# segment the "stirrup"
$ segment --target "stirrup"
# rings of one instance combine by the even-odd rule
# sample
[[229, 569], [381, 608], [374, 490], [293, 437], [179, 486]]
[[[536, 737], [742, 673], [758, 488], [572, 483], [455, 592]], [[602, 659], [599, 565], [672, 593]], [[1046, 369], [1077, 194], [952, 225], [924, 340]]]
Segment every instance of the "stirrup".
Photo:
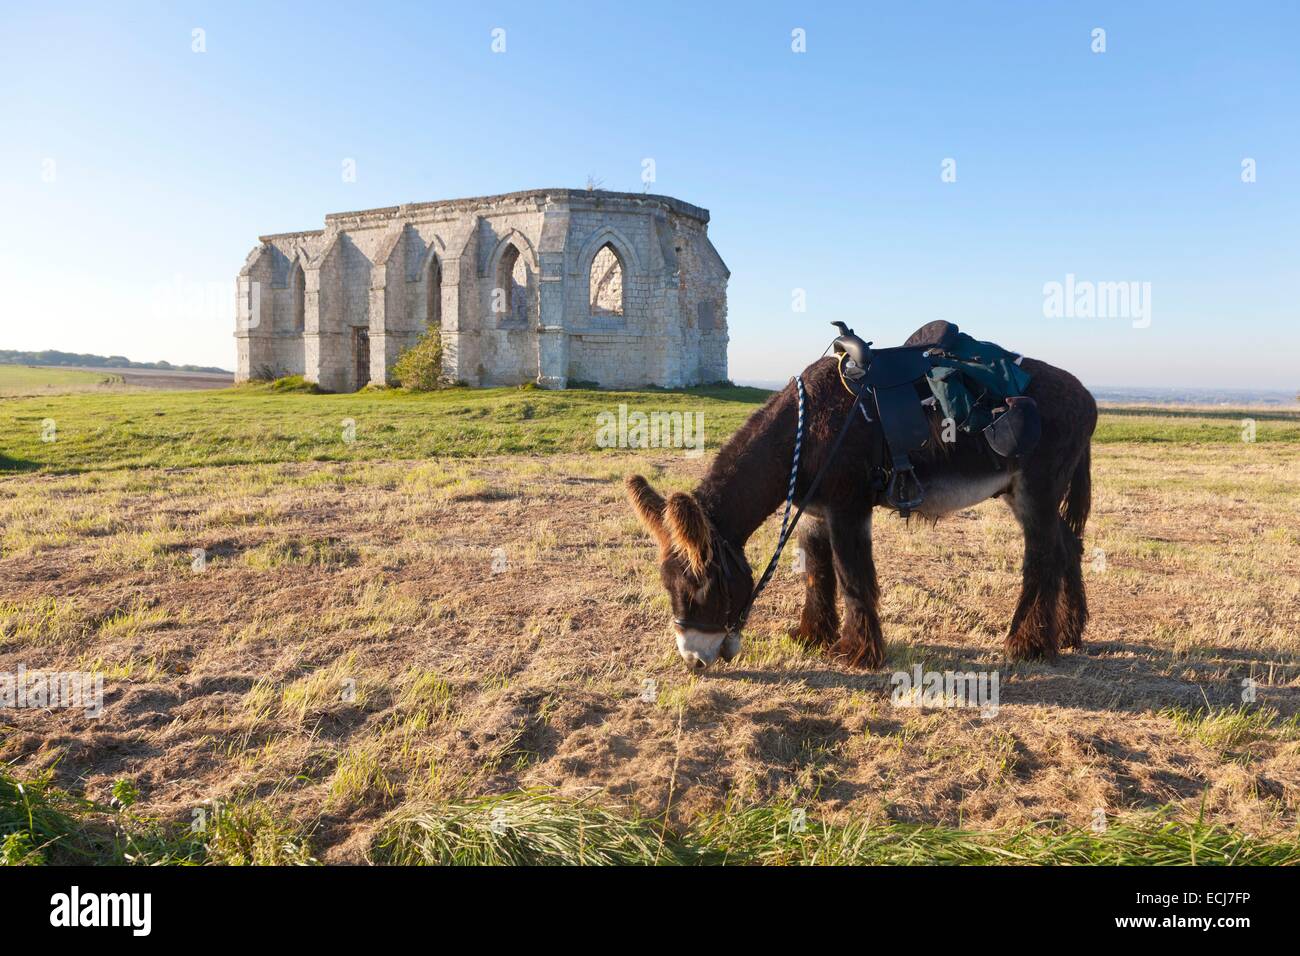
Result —
[[[924, 499], [924, 490], [914, 473], [912, 467], [895, 470], [886, 491], [886, 502], [905, 518], [909, 517], [911, 511], [918, 507]], [[904, 498], [905, 493], [908, 497]]]

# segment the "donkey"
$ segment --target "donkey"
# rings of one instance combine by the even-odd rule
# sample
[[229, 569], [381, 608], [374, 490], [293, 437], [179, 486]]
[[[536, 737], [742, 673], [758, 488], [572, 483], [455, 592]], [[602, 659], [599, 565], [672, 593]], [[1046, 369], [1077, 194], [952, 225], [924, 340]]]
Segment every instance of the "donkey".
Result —
[[[1031, 377], [1026, 393], [1037, 401], [1042, 419], [1042, 438], [1032, 452], [1015, 461], [996, 460], [980, 436], [958, 431], [956, 442], [932, 441], [911, 459], [926, 495], [916, 513], [932, 521], [995, 496], [1006, 500], [1024, 532], [1022, 589], [1004, 645], [1011, 660], [1054, 659], [1059, 648], [1080, 648], [1088, 614], [1082, 572], [1082, 537], [1091, 505], [1090, 444], [1098, 415], [1094, 398], [1072, 374], [1041, 361], [1024, 358], [1020, 365]], [[626, 478], [626, 491], [638, 518], [659, 544], [660, 577], [670, 597], [678, 653], [690, 669], [701, 672], [720, 657], [730, 662], [740, 650], [740, 626], [755, 584], [744, 550], [747, 539], [785, 501], [797, 422], [797, 396], [794, 382], [770, 397], [725, 444], [694, 491], [661, 497], [640, 474]], [[880, 425], [858, 416], [805, 512], [798, 534], [806, 565], [806, 589], [800, 621], [790, 636], [806, 645], [827, 647], [832, 658], [857, 668], [880, 668], [886, 659], [878, 610], [879, 590], [872, 552], [871, 521], [875, 506], [890, 507], [871, 479], [881, 457]], [[827, 356], [805, 369], [805, 432], [794, 500], [803, 501], [854, 401], [840, 380], [836, 360]], [[843, 623], [836, 610], [837, 585], [845, 604]]]

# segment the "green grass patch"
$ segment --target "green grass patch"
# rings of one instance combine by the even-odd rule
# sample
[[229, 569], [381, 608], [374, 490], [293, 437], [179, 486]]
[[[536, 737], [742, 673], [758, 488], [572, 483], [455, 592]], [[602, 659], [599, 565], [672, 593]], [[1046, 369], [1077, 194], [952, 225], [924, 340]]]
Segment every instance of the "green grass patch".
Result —
[[653, 823], [637, 817], [624, 816], [589, 802], [560, 800], [542, 793], [523, 793], [506, 796], [483, 798], [465, 802], [403, 808], [382, 827], [372, 849], [375, 862], [410, 865], [638, 865], [685, 862], [684, 848], [660, 833]]
[[1245, 424], [1248, 419], [1254, 422], [1254, 442], [1259, 443], [1300, 443], [1300, 419], [1278, 414], [1248, 411], [1212, 413], [1168, 411], [1136, 413], [1121, 409], [1106, 409], [1101, 414], [1093, 440], [1097, 443], [1243, 444], [1248, 431]]
[[0, 772], [0, 861], [7, 865], [38, 864], [49, 861], [51, 857], [70, 862], [90, 862], [96, 855], [81, 832], [81, 820], [93, 806], [89, 802], [75, 798], [49, 785], [48, 777], [21, 782], [7, 773]]
[[1300, 409], [1295, 406], [1259, 407], [1247, 409], [1229, 407], [1217, 408], [1139, 405], [1118, 406], [1104, 405], [1101, 410], [1103, 415], [1119, 417], [1162, 417], [1176, 419], [1204, 419], [1208, 420], [1223, 419], [1239, 423], [1242, 418], [1249, 417], [1257, 421], [1276, 421], [1300, 424]]
[[715, 815], [690, 834], [710, 855], [728, 862], [795, 865], [1300, 865], [1300, 843], [1295, 840], [1253, 840], [1237, 832], [1196, 821], [1178, 821], [1163, 813], [1136, 815], [1111, 822], [1102, 833], [1057, 823], [1045, 823], [1008, 831], [971, 831], [903, 823], [827, 825], [808, 817], [801, 828], [791, 807], [762, 807]]
[[[1178, 820], [1168, 811], [1133, 815], [1112, 821], [1102, 833], [1051, 822], [1013, 830], [973, 831], [916, 824], [867, 822], [828, 824], [787, 804], [733, 808], [704, 817], [680, 834], [649, 818], [587, 800], [569, 800], [545, 792], [527, 791], [460, 801], [404, 806], [387, 817], [371, 842], [371, 857], [376, 863], [418, 865], [1300, 865], [1300, 841], [1293, 838], [1257, 839], [1197, 820]], [[262, 801], [244, 800], [197, 809], [193, 821], [166, 824], [134, 814], [135, 787], [119, 780], [109, 805], [99, 804], [52, 786], [48, 775], [25, 782], [0, 769], [0, 864], [211, 865], [313, 865], [308, 828], [286, 821]]]
[[666, 829], [659, 822], [632, 814], [617, 813], [588, 802], [563, 800], [543, 793], [518, 793], [456, 803], [404, 808], [390, 817], [373, 842], [372, 855], [380, 863], [451, 865], [563, 865], [586, 864], [659, 865], [1283, 865], [1300, 865], [1300, 842], [1293, 840], [1258, 840], [1198, 821], [1177, 821], [1165, 813], [1137, 815], [1110, 823], [1102, 833], [1051, 822], [1013, 830], [977, 831], [913, 824], [856, 822], [840, 825], [825, 824], [787, 804], [728, 810], [706, 817], [680, 835]]
[[1277, 709], [1266, 707], [1243, 707], [1189, 710], [1180, 708], [1162, 710], [1161, 715], [1172, 720], [1180, 732], [1196, 739], [1213, 749], [1222, 752], [1231, 751], [1258, 740], [1276, 738], [1290, 741], [1300, 735], [1300, 714], [1283, 721]]
[[266, 384], [266, 388], [273, 392], [280, 393], [292, 393], [321, 394], [321, 390], [317, 384], [307, 380], [301, 375], [294, 375], [279, 378]]
[[85, 637], [91, 629], [91, 625], [73, 601], [44, 597], [25, 603], [0, 601], [0, 648], [12, 648], [22, 645], [54, 645], [77, 642]]
[[53, 786], [49, 774], [24, 782], [0, 768], [0, 865], [294, 865], [315, 863], [305, 831], [278, 818], [262, 801], [243, 800], [200, 808], [192, 821], [170, 824], [137, 815], [131, 808], [137, 797], [135, 786], [125, 779], [113, 785], [111, 804], [100, 804]]
[[290, 381], [220, 390], [72, 395], [19, 399], [0, 404], [0, 471], [74, 472], [145, 467], [186, 467], [312, 461], [348, 461], [597, 451], [598, 415], [627, 404], [629, 411], [703, 413], [706, 448], [717, 448], [768, 395], [760, 389], [728, 387], [624, 392], [503, 388], [411, 392], [393, 388], [341, 395], [311, 394]]

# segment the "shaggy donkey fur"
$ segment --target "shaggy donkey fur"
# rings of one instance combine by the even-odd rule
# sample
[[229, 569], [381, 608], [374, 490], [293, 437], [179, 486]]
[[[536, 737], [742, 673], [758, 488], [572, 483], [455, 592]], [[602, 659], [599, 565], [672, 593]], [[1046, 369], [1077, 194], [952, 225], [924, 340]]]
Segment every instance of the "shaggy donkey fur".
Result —
[[[1013, 463], [995, 459], [980, 437], [958, 431], [956, 443], [935, 443], [912, 459], [928, 497], [917, 513], [932, 520], [995, 495], [1006, 499], [1024, 532], [1022, 591], [1004, 645], [1012, 659], [1052, 659], [1060, 648], [1077, 648], [1081, 643], [1088, 616], [1081, 566], [1083, 533], [1090, 507], [1090, 441], [1098, 418], [1094, 399], [1072, 374], [1027, 357], [1021, 365], [1032, 377], [1026, 393], [1037, 401], [1042, 418], [1042, 438], [1032, 453]], [[734, 623], [753, 589], [753, 575], [742, 553], [747, 539], [785, 500], [796, 425], [796, 395], [793, 382], [757, 410], [718, 453], [708, 473], [691, 494], [672, 494], [666, 502], [640, 475], [627, 478], [627, 491], [638, 517], [660, 544], [660, 575], [670, 595], [679, 648], [688, 665], [701, 670], [720, 654], [728, 660], [738, 646]], [[807, 509], [799, 535], [807, 566], [805, 602], [794, 636], [808, 644], [828, 645], [832, 655], [855, 667], [877, 668], [885, 661], [878, 609], [879, 592], [872, 553], [871, 513], [884, 499], [873, 488], [872, 469], [881, 463], [883, 445], [878, 424], [855, 423]], [[853, 399], [840, 382], [834, 359], [825, 358], [804, 370], [807, 421], [795, 499], [801, 501], [824, 462]], [[837, 589], [844, 601], [843, 621], [837, 612]]]

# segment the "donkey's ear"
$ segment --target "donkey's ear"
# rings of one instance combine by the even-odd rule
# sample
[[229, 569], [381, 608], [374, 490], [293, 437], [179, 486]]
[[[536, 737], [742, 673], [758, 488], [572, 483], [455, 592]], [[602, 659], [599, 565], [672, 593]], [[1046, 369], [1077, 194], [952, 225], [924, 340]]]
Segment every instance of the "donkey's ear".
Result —
[[701, 577], [711, 558], [712, 534], [708, 520], [694, 495], [677, 492], [669, 497], [665, 513], [665, 520], [672, 549], [684, 558], [692, 574], [697, 577]]
[[626, 493], [642, 524], [651, 532], [662, 547], [666, 548], [670, 545], [669, 534], [664, 520], [665, 500], [649, 484], [641, 475], [627, 476], [625, 483]]

